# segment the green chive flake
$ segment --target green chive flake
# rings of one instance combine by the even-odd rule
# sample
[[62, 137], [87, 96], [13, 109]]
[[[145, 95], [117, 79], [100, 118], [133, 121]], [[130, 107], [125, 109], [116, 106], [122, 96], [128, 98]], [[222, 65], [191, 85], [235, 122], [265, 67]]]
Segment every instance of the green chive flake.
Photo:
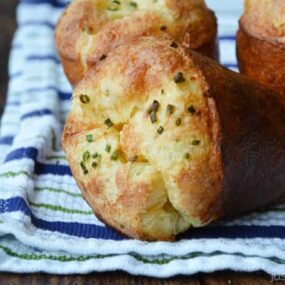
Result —
[[137, 8], [138, 6], [138, 4], [136, 2], [132, 1], [128, 4], [134, 8]]
[[96, 168], [98, 164], [95, 162], [92, 163], [92, 168], [96, 169], [94, 168]]
[[109, 118], [105, 120], [104, 123], [107, 127], [108, 125], [108, 128], [111, 128], [113, 125], [113, 123]]
[[85, 151], [83, 154], [83, 162], [87, 162], [89, 160], [90, 156], [90, 152], [89, 151]]
[[164, 130], [163, 126], [161, 126], [157, 129], [157, 133], [161, 135], [162, 134]]
[[86, 138], [89, 143], [92, 142], [93, 142], [93, 135], [92, 134], [88, 134], [87, 136], [86, 134]]
[[117, 151], [114, 151], [111, 156], [111, 160], [117, 160], [119, 157], [119, 155]]
[[190, 154], [189, 153], [185, 153], [184, 157], [185, 159], [189, 159], [190, 158]]
[[175, 83], [180, 84], [180, 83], [184, 83], [186, 80], [182, 72], [178, 72], [174, 77], [173, 79]]
[[80, 97], [79, 97], [82, 104], [86, 104], [90, 102], [90, 100], [89, 96], [82, 94], [81, 93]]
[[111, 150], [111, 146], [108, 144], [107, 144], [105, 149], [107, 153], [108, 151], [108, 154]]
[[180, 126], [181, 124], [181, 118], [179, 117], [175, 119], [177, 120], [175, 122], [176, 126]]
[[187, 108], [187, 109], [190, 114], [194, 115], [196, 112], [196, 110], [194, 106], [192, 105]]
[[175, 106], [170, 104], [167, 105], [167, 110], [166, 111], [168, 115], [172, 115], [173, 114], [175, 110]]
[[96, 159], [98, 157], [98, 153], [97, 152], [93, 154], [92, 157], [94, 159]]
[[200, 144], [200, 140], [193, 140], [192, 143], [192, 145], [196, 146]]

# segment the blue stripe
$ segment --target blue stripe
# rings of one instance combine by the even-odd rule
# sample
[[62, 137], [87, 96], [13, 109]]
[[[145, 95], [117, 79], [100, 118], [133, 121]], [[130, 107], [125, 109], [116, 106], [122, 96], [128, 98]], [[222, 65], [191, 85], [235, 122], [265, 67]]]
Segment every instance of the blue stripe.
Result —
[[49, 164], [41, 163], [36, 161], [37, 159], [38, 151], [36, 148], [30, 147], [26, 147], [28, 148], [20, 148], [13, 151], [8, 154], [5, 159], [5, 162], [9, 162], [15, 160], [19, 160], [24, 158], [28, 158], [34, 160], [35, 162], [35, 174], [40, 175], [50, 174], [63, 176], [65, 175], [72, 176], [71, 170], [70, 170], [69, 166], [63, 165]]
[[19, 106], [20, 104], [21, 103], [17, 101], [13, 101], [9, 102], [9, 100], [6, 104], [6, 105], [13, 106]]
[[71, 92], [67, 92], [61, 91], [55, 86], [46, 86], [48, 87], [36, 88], [31, 88], [24, 91], [28, 93], [37, 92], [45, 92], [50, 90], [56, 92], [60, 100], [70, 100], [72, 96]]
[[29, 26], [45, 26], [51, 29], [55, 29], [55, 24], [52, 24], [54, 23], [47, 21], [43, 21], [32, 20], [28, 21], [20, 23], [21, 28], [22, 27]]
[[222, 35], [218, 37], [220, 39], [218, 40], [231, 41], [236, 41], [236, 36], [234, 35]]
[[21, 0], [21, 3], [26, 4], [49, 4], [53, 6], [54, 7], [59, 8], [63, 8], [67, 6], [67, 4], [71, 1], [66, 1], [50, 0]]
[[57, 64], [60, 64], [60, 60], [55, 56], [51, 55], [41, 55], [43, 56], [38, 55], [34, 55], [32, 56], [28, 56], [26, 59], [29, 61], [52, 61]]
[[[115, 231], [109, 228], [91, 224], [68, 222], [52, 222], [36, 218], [24, 199], [20, 197], [15, 197], [5, 200], [0, 200], [0, 214], [19, 211], [23, 212], [26, 215], [31, 217], [32, 223], [35, 227], [45, 230], [54, 231], [74, 236], [88, 238], [110, 239], [115, 240], [121, 240], [125, 238]], [[240, 238], [285, 238], [285, 227], [279, 226], [234, 226], [224, 227], [219, 227], [192, 228], [184, 234], [180, 235], [177, 239], [197, 239], [206, 238], [210, 239], [225, 238], [233, 239]]]
[[1, 137], [0, 140], [0, 144], [9, 145], [11, 145], [13, 142], [14, 137], [12, 136], [4, 136], [6, 137]]
[[19, 159], [27, 158], [31, 159], [36, 160], [38, 152], [39, 151], [35, 148], [31, 147], [26, 147], [28, 148], [20, 148], [13, 151], [6, 155], [5, 162], [8, 162]]
[[105, 239], [120, 240], [125, 239], [115, 231], [107, 227], [100, 226], [92, 224], [79, 223], [73, 222], [52, 222], [40, 219], [34, 216], [26, 201], [20, 197], [15, 197], [7, 200], [0, 200], [0, 214], [11, 212], [21, 211], [26, 215], [31, 217], [31, 221], [34, 226], [40, 229], [58, 232], [74, 236], [88, 238], [94, 238]]
[[25, 115], [21, 116], [21, 120], [22, 120], [33, 117], [37, 117], [47, 115], [53, 115], [53, 112], [49, 109], [43, 109], [41, 110], [34, 111], [24, 114]]

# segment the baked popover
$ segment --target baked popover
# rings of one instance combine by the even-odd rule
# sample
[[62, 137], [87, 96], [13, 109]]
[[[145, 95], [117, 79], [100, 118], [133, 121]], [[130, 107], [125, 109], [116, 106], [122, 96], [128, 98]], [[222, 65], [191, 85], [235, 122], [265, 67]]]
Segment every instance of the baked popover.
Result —
[[274, 92], [266, 89], [238, 74], [226, 69], [209, 59], [187, 49], [172, 41], [156, 37], [142, 37], [130, 41], [111, 51], [106, 59], [92, 68], [74, 90], [72, 106], [63, 132], [62, 143], [73, 174], [86, 200], [99, 218], [112, 227], [128, 236], [145, 240], [172, 240], [175, 236], [191, 227], [201, 227], [221, 217], [228, 217], [260, 207], [278, 199], [285, 192], [285, 110], [279, 103]]
[[84, 75], [90, 68], [106, 58], [111, 50], [121, 44], [131, 39], [142, 36], [155, 35], [163, 35], [166, 37], [172, 38], [178, 43], [185, 41], [189, 47], [198, 51], [207, 56], [214, 58], [217, 54], [216, 38], [217, 28], [216, 19], [214, 13], [208, 9], [203, 0], [94, 0], [74, 0], [61, 16], [56, 29], [56, 45], [66, 74], [71, 83], [75, 85], [82, 79]]
[[282, 99], [285, 100], [285, 0], [245, 0], [245, 10], [243, 15], [240, 20], [240, 26], [237, 37], [237, 54], [239, 62], [240, 71], [252, 79], [258, 82], [276, 90], [282, 94]]

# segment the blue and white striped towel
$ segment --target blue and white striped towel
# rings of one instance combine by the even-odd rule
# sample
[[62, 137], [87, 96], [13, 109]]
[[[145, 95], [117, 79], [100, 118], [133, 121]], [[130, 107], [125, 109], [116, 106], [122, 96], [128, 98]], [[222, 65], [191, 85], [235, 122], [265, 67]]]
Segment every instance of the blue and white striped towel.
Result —
[[[281, 274], [285, 272], [285, 210], [283, 205], [261, 212], [256, 212], [233, 221], [221, 222], [203, 229], [192, 229], [173, 243], [161, 242], [149, 243], [125, 238], [106, 226], [94, 217], [90, 208], [84, 201], [67, 165], [64, 154], [60, 147], [60, 137], [64, 121], [70, 106], [71, 88], [65, 77], [54, 47], [54, 30], [55, 24], [66, 3], [62, 0], [22, 0], [18, 8], [17, 15], [19, 27], [14, 38], [9, 67], [10, 81], [7, 102], [1, 125], [0, 146], [0, 271], [25, 272], [43, 272], [63, 274], [78, 273], [85, 273], [93, 271], [123, 270], [135, 274], [164, 277], [180, 274], [190, 274], [227, 269], [246, 271], [263, 270], [272, 274]], [[235, 35], [238, 19], [241, 9], [241, 1], [209, 0], [209, 4], [219, 15], [221, 61], [225, 65], [236, 70], [235, 47]]]

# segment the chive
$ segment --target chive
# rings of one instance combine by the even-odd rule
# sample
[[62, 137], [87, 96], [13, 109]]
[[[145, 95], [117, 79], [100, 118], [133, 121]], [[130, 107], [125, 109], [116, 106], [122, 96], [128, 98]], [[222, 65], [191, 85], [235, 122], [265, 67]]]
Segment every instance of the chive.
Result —
[[111, 146], [108, 144], [107, 144], [105, 149], [107, 153], [108, 151], [108, 154], [111, 150]]
[[123, 230], [125, 228], [124, 225], [120, 224], [120, 226]]
[[119, 5], [121, 4], [121, 2], [117, 0], [113, 0], [112, 2]]
[[83, 162], [85, 162], [89, 160], [90, 156], [90, 152], [89, 151], [85, 151], [83, 154]]
[[160, 103], [156, 100], [154, 100], [152, 104], [148, 109], [148, 110], [149, 115], [151, 112], [157, 112], [160, 106]]
[[109, 127], [109, 128], [113, 126], [113, 123], [109, 118], [105, 120], [104, 123], [105, 125]]
[[185, 159], [189, 159], [190, 158], [190, 154], [189, 153], [185, 153], [184, 157]]
[[92, 166], [94, 169], [96, 168], [98, 164], [95, 162], [94, 163], [93, 161]]
[[196, 113], [196, 110], [194, 106], [192, 105], [190, 106], [189, 106], [187, 110], [188, 110], [189, 113], [193, 115], [194, 114]]
[[164, 129], [161, 125], [157, 130], [157, 133], [161, 135], [163, 133]]
[[163, 88], [161, 91], [161, 94], [165, 94], [165, 90]]
[[176, 126], [180, 126], [181, 124], [181, 119], [182, 118], [178, 117], [175, 122]]
[[79, 98], [80, 98], [81, 103], [86, 104], [90, 102], [90, 100], [89, 96], [82, 94], [81, 94]]
[[138, 6], [138, 4], [136, 2], [132, 1], [128, 4], [131, 6], [135, 8], [139, 7]]
[[88, 142], [93, 142], [93, 135], [92, 134], [88, 134], [87, 136], [86, 134], [86, 138]]
[[200, 140], [193, 140], [192, 142], [192, 146], [193, 144], [195, 146], [200, 144]]
[[88, 174], [88, 170], [87, 170], [85, 165], [83, 161], [81, 161], [80, 165], [82, 169], [84, 175], [87, 175]]
[[99, 58], [100, 61], [104, 61], [102, 60], [106, 59], [107, 56], [104, 54]]
[[94, 159], [96, 159], [98, 157], [98, 153], [97, 152], [93, 154], [92, 157]]
[[178, 44], [177, 43], [173, 41], [170, 46], [170, 47], [174, 48], [178, 48]]
[[166, 31], [167, 28], [166, 25], [162, 25], [160, 28], [161, 31]]
[[174, 77], [173, 79], [177, 84], [182, 83], [186, 81], [182, 72], [178, 72]]
[[167, 106], [167, 110], [166, 110], [168, 115], [172, 115], [174, 113], [175, 107], [174, 105], [168, 104]]
[[157, 117], [155, 112], [151, 112], [150, 116], [151, 122], [151, 123], [155, 123], [157, 121]]
[[119, 153], [118, 155], [117, 151], [114, 151], [111, 156], [112, 161], [113, 160], [117, 160], [119, 157]]

